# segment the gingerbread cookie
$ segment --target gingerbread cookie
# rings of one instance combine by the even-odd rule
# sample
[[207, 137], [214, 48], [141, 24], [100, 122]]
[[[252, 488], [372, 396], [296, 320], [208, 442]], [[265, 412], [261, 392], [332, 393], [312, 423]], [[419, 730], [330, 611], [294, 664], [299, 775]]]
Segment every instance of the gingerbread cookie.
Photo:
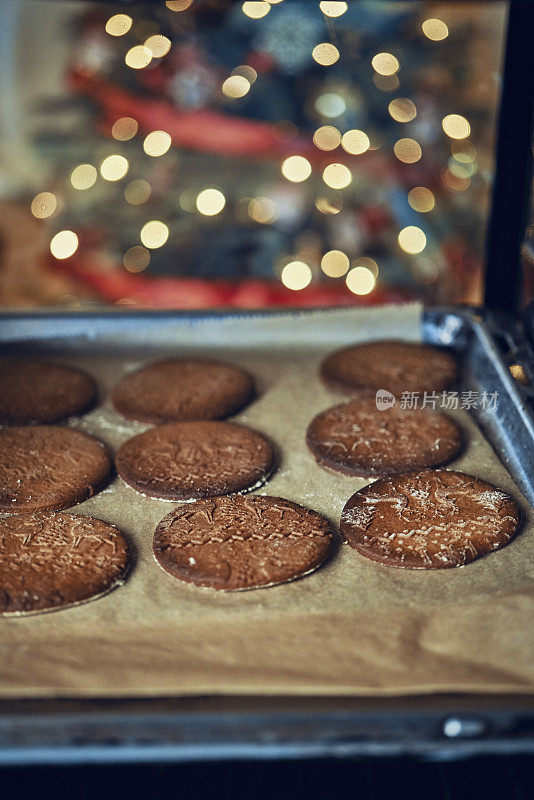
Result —
[[461, 566], [506, 545], [517, 531], [520, 517], [518, 508], [510, 497], [490, 484], [464, 473], [446, 470], [425, 470], [376, 481], [355, 493], [346, 504], [341, 514], [341, 531], [349, 545], [368, 558], [391, 566], [420, 569], [440, 569]]
[[98, 492], [105, 484], [109, 476], [111, 463], [102, 443], [82, 432], [66, 427], [43, 426], [5, 428], [0, 430], [0, 511], [12, 513], [32, 512], [42, 510], [56, 510], [71, 507]]
[[123, 535], [115, 526], [93, 518], [62, 513], [39, 513], [0, 519], [0, 615], [17, 615], [56, 610], [98, 598], [123, 582], [128, 566], [128, 547]]
[[248, 373], [237, 367], [209, 360], [195, 359], [169, 359], [146, 366], [125, 376], [114, 389], [112, 398], [115, 408], [127, 418], [147, 423], [159, 424], [175, 421], [220, 419], [234, 414], [250, 402], [254, 393], [253, 379]]
[[262, 484], [269, 476], [273, 469], [274, 455], [270, 442], [261, 434], [245, 426], [219, 421], [173, 423], [156, 427], [125, 442], [118, 451], [116, 458], [117, 471], [121, 478], [140, 493], [153, 497], [174, 500], [187, 500], [202, 497], [209, 497], [253, 489]]
[[362, 477], [395, 474], [401, 472], [445, 464], [454, 458], [460, 450], [462, 439], [460, 430], [454, 422], [443, 413], [426, 409], [402, 409], [397, 405], [385, 410], [377, 410], [375, 396], [363, 396], [348, 403], [326, 410], [314, 418], [307, 429], [306, 440], [310, 450], [321, 465], [343, 473]]
[[320, 373], [323, 380], [329, 388], [351, 393], [360, 389], [387, 390], [398, 398], [405, 392], [427, 393], [440, 392], [450, 387], [455, 382], [457, 375], [457, 366], [453, 357], [447, 352], [422, 344], [392, 340], [367, 343], [345, 348], [330, 355], [321, 364]]
[[53, 423], [87, 411], [95, 404], [97, 394], [95, 382], [86, 374], [75, 368], [37, 359], [1, 359], [0, 364], [0, 425], [22, 425], [30, 423]]
[[161, 521], [155, 532], [153, 546], [155, 558], [163, 569], [175, 578], [198, 586], [229, 591], [265, 587], [292, 580], [313, 571], [328, 557], [332, 536], [329, 521], [316, 512], [284, 499], [274, 497], [233, 495], [233, 496], [198, 501], [191, 505], [176, 508]]

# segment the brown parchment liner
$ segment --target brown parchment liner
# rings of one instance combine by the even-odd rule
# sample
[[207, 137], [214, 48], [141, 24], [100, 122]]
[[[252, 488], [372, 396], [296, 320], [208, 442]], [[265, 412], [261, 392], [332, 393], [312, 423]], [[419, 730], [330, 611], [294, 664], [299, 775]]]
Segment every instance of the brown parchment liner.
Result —
[[[440, 692], [534, 692], [534, 531], [532, 511], [466, 412], [452, 413], [465, 432], [467, 447], [450, 467], [471, 473], [509, 492], [519, 504], [524, 518], [519, 535], [505, 548], [465, 567], [438, 571], [400, 570], [369, 561], [345, 544], [339, 544], [329, 562], [312, 575], [292, 583], [246, 593], [224, 593], [200, 589], [171, 578], [161, 570], [151, 555], [153, 528], [177, 504], [143, 497], [117, 479], [102, 492], [71, 511], [96, 516], [124, 530], [134, 553], [134, 566], [125, 585], [95, 602], [43, 616], [0, 619], [0, 697], [100, 696], [104, 697], [212, 694], [296, 694], [395, 695]], [[322, 386], [316, 373], [321, 358], [335, 347], [355, 341], [394, 336], [419, 339], [420, 307], [353, 311], [336, 342], [327, 315], [318, 316], [316, 324], [324, 326], [326, 345], [292, 349], [292, 341], [280, 342], [281, 320], [273, 320], [278, 340], [274, 346], [247, 350], [245, 336], [243, 348], [224, 350], [216, 346], [201, 351], [248, 368], [258, 379], [259, 399], [234, 418], [267, 434], [278, 445], [279, 471], [256, 493], [282, 496], [326, 514], [338, 530], [340, 512], [349, 495], [370, 481], [328, 472], [318, 466], [304, 444], [307, 424], [315, 414], [343, 400]], [[69, 424], [102, 438], [114, 452], [124, 440], [148, 427], [123, 419], [112, 408], [108, 393], [119, 376], [154, 357], [193, 352], [176, 342], [176, 347], [125, 353], [122, 357], [85, 354], [64, 359], [85, 369], [97, 379], [102, 399], [95, 410]]]

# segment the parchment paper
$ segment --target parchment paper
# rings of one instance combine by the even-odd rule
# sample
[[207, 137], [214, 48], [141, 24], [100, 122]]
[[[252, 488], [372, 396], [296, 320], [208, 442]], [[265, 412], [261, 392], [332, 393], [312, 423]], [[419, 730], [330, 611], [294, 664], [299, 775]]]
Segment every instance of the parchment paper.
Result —
[[[97, 516], [123, 529], [134, 551], [134, 563], [128, 582], [105, 597], [82, 606], [38, 616], [0, 620], [0, 697], [189, 695], [196, 694], [315, 694], [394, 695], [436, 692], [532, 692], [534, 688], [534, 525], [530, 508], [466, 412], [455, 415], [465, 434], [467, 448], [451, 467], [476, 475], [513, 494], [525, 516], [521, 532], [509, 546], [466, 567], [440, 571], [410, 571], [387, 567], [368, 560], [338, 540], [332, 557], [319, 571], [299, 581], [262, 590], [226, 594], [185, 585], [164, 573], [151, 556], [153, 528], [177, 504], [143, 497], [116, 478], [106, 490], [71, 511]], [[283, 319], [273, 320], [273, 346], [249, 346], [255, 331], [243, 337], [243, 347], [229, 350], [212, 341], [209, 352], [250, 369], [258, 379], [259, 399], [235, 418], [267, 434], [277, 444], [279, 464], [276, 474], [258, 493], [278, 495], [312, 507], [331, 519], [337, 531], [341, 509], [350, 495], [368, 482], [321, 470], [305, 447], [305, 427], [316, 413], [344, 399], [322, 387], [316, 372], [321, 358], [334, 347], [354, 341], [391, 336], [419, 339], [420, 308], [413, 307], [339, 312], [315, 317], [311, 346], [295, 346], [282, 336]], [[112, 450], [146, 427], [123, 420], [110, 406], [109, 390], [122, 374], [155, 357], [192, 351], [177, 340], [173, 348], [138, 349], [113, 355], [92, 354], [85, 344], [80, 358], [71, 354], [65, 361], [81, 365], [97, 378], [102, 395], [98, 409], [69, 424], [102, 438]]]

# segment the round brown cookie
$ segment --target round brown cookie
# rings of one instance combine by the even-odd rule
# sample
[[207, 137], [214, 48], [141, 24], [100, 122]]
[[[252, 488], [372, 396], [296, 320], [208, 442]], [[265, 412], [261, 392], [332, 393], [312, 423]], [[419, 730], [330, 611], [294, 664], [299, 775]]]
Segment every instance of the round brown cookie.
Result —
[[174, 500], [184, 500], [221, 495], [252, 489], [262, 484], [269, 476], [273, 469], [274, 455], [270, 442], [261, 434], [247, 427], [233, 423], [214, 421], [173, 423], [156, 427], [125, 442], [118, 451], [116, 458], [117, 471], [121, 478], [140, 493], [153, 497]]
[[375, 342], [353, 346], [334, 352], [323, 361], [320, 368], [321, 377], [328, 387], [351, 393], [359, 389], [386, 390], [398, 397], [404, 392], [437, 392], [445, 390], [455, 382], [457, 375], [457, 366], [453, 357], [447, 352], [422, 344], [392, 340]]
[[34, 613], [59, 609], [90, 600], [105, 594], [123, 581], [128, 565], [128, 546], [122, 534], [115, 526], [93, 518], [62, 513], [39, 513], [0, 519], [0, 615]]
[[341, 516], [341, 531], [350, 545], [367, 558], [392, 566], [425, 569], [458, 567], [507, 544], [516, 532], [520, 517], [518, 508], [510, 497], [490, 484], [464, 473], [446, 470], [426, 470], [378, 480], [355, 493], [346, 503]]
[[284, 499], [275, 497], [234, 495], [227, 497], [197, 501], [193, 505], [178, 507], [165, 517], [156, 528], [153, 545], [154, 555], [161, 567], [175, 578], [204, 587], [225, 590], [235, 590], [265, 587], [296, 579], [314, 570], [327, 558], [331, 545], [332, 533], [329, 521], [316, 512]]
[[321, 465], [349, 475], [364, 476], [388, 475], [447, 463], [457, 455], [462, 443], [461, 432], [455, 423], [443, 413], [426, 409], [402, 409], [397, 405], [385, 410], [377, 410], [375, 396], [365, 396], [327, 410], [314, 417], [307, 430], [306, 441], [310, 450]]
[[193, 359], [171, 359], [151, 364], [125, 376], [114, 389], [112, 398], [115, 408], [127, 418], [149, 423], [157, 424], [175, 421], [219, 419], [232, 415], [241, 409], [252, 399], [254, 392], [253, 379], [248, 373], [237, 367], [209, 360]]
[[30, 423], [53, 423], [87, 411], [95, 404], [97, 394], [95, 382], [86, 374], [75, 368], [37, 359], [1, 359], [0, 364], [0, 425], [22, 425]]
[[18, 513], [68, 508], [90, 497], [102, 488], [108, 479], [111, 465], [110, 460], [102, 443], [82, 432], [66, 427], [43, 426], [5, 428], [0, 430], [0, 512]]

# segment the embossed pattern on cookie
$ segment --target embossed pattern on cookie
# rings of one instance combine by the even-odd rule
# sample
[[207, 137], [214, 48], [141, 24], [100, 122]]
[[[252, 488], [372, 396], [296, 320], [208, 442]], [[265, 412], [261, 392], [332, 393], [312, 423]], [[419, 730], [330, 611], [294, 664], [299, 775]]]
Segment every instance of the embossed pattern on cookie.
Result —
[[153, 497], [172, 500], [189, 500], [201, 497], [209, 497], [253, 489], [265, 482], [273, 470], [274, 454], [270, 442], [260, 433], [242, 425], [217, 421], [173, 423], [156, 427], [125, 442], [118, 451], [116, 458], [117, 471], [121, 478], [140, 493]]
[[197, 501], [190, 506], [179, 506], [162, 520], [155, 531], [153, 545], [154, 555], [161, 567], [175, 578], [198, 586], [229, 591], [265, 587], [289, 581], [307, 574], [319, 567], [327, 557], [331, 546], [332, 532], [328, 520], [316, 512], [284, 499], [275, 497], [234, 495], [225, 497]]
[[0, 615], [20, 615], [56, 610], [98, 598], [123, 582], [128, 567], [129, 553], [125, 538], [115, 526], [87, 516], [47, 512], [0, 519]]
[[461, 446], [462, 438], [458, 426], [443, 413], [426, 409], [402, 409], [397, 405], [385, 410], [378, 410], [374, 396], [365, 396], [324, 411], [315, 417], [308, 427], [306, 437], [307, 445], [320, 465], [346, 474], [364, 477], [386, 475], [427, 467], [445, 464], [456, 456]]
[[407, 568], [438, 569], [457, 567], [468, 563], [507, 544], [516, 533], [520, 518], [518, 507], [508, 495], [486, 482], [464, 473], [446, 470], [425, 470], [385, 479], [380, 479], [357, 492], [348, 500], [341, 514], [341, 531], [349, 545], [368, 558], [388, 565]]
[[0, 429], [0, 511], [14, 514], [44, 510], [57, 510], [70, 507], [90, 497], [103, 488], [109, 477], [111, 462], [102, 443], [85, 433], [67, 427], [45, 426], [29, 426]]

